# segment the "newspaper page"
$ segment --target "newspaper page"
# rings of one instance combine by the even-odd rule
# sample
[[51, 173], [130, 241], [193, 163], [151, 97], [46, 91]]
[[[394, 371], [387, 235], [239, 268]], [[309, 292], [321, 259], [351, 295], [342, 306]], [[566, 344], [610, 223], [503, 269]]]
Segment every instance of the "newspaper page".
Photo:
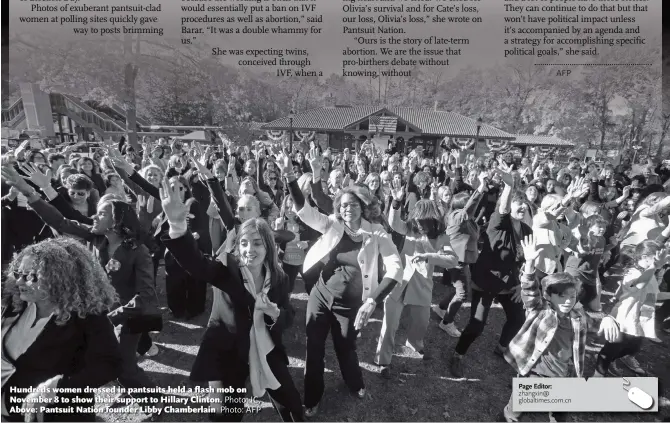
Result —
[[668, 421], [670, 373], [668, 218], [670, 210], [670, 111], [662, 84], [667, 65], [662, 42], [662, 0], [6, 0], [2, 48], [2, 421], [547, 421]]

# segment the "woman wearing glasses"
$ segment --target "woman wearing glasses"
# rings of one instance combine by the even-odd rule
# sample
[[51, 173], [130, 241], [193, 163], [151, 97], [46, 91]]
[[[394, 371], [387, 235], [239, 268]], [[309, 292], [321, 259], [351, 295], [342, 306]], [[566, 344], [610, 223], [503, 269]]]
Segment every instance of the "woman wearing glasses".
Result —
[[277, 171], [273, 170], [266, 170], [263, 176], [266, 184], [269, 190], [268, 193], [277, 207], [281, 209], [284, 197], [284, 191], [281, 183], [279, 180], [279, 175]]
[[[289, 183], [289, 189], [298, 217], [306, 224], [323, 234], [307, 254], [303, 268], [304, 272], [318, 265], [321, 269], [319, 281], [311, 291], [307, 307], [307, 350], [305, 374], [305, 399], [306, 415], [310, 417], [316, 414], [324, 392], [324, 370], [325, 344], [328, 333], [332, 334], [335, 350], [345, 382], [350, 390], [360, 399], [365, 398], [366, 392], [356, 350], [356, 341], [358, 333], [367, 322], [377, 304], [385, 299], [402, 277], [402, 265], [396, 248], [381, 224], [371, 222], [380, 219], [381, 213], [377, 199], [364, 187], [347, 187], [340, 191], [333, 201], [334, 215], [327, 216], [312, 207], [306, 201], [293, 173], [288, 153], [280, 155], [279, 163]], [[383, 280], [378, 284], [379, 255], [381, 254], [386, 271]]]
[[35, 393], [24, 403], [25, 393], [16, 393], [16, 388], [78, 388], [83, 391], [74, 395], [61, 394], [87, 401], [83, 406], [94, 406], [94, 394], [83, 392], [84, 388], [98, 388], [114, 380], [122, 374], [122, 359], [112, 324], [106, 315], [118, 298], [103, 269], [86, 247], [71, 239], [62, 237], [48, 240], [27, 247], [19, 253], [10, 265], [8, 277], [3, 281], [2, 300], [2, 421], [9, 421], [67, 421], [95, 421], [95, 414], [70, 413], [62, 414], [46, 409], [43, 416], [25, 416], [12, 411], [13, 407], [35, 408], [56, 406], [45, 402], [47, 394], [41, 394], [42, 400]]

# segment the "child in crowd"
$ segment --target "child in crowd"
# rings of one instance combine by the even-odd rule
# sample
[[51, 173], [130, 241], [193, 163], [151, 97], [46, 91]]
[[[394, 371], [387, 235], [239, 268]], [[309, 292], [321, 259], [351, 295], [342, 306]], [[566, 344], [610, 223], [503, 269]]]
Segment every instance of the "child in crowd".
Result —
[[[577, 300], [582, 283], [567, 272], [556, 273], [546, 276], [539, 281], [534, 266], [535, 261], [542, 251], [534, 235], [529, 235], [521, 243], [524, 253], [525, 263], [521, 277], [522, 297], [526, 311], [526, 319], [522, 327], [510, 343], [504, 357], [522, 377], [583, 377], [587, 326], [587, 320], [582, 307]], [[601, 330], [609, 342], [618, 336], [618, 328], [612, 317], [608, 316], [602, 320]], [[503, 411], [504, 421], [517, 422], [522, 413], [513, 411], [513, 401], [511, 397]], [[553, 416], [557, 421], [560, 415]]]

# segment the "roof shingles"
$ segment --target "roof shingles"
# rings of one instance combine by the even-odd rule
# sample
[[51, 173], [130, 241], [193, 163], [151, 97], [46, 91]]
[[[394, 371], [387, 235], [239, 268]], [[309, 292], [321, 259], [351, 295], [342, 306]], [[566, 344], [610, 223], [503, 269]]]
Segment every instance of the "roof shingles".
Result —
[[[422, 134], [431, 135], [461, 137], [475, 137], [477, 133], [477, 124], [476, 120], [452, 112], [404, 107], [390, 108], [383, 108], [372, 106], [361, 106], [359, 107], [341, 107], [312, 109], [293, 116], [292, 128], [299, 130], [342, 131], [346, 127], [369, 116], [386, 110], [421, 130]], [[479, 136], [483, 138], [514, 139], [513, 135], [488, 125], [482, 124]], [[266, 129], [289, 129], [290, 125], [289, 117], [284, 117], [268, 123], [262, 128]]]

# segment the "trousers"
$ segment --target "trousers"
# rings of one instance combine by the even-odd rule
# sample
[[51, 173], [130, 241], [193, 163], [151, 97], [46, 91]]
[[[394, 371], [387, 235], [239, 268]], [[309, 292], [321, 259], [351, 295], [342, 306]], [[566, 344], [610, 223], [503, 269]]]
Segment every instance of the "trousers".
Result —
[[307, 306], [306, 325], [307, 348], [304, 381], [305, 407], [310, 408], [318, 405], [324, 393], [325, 345], [328, 334], [330, 332], [342, 376], [347, 386], [353, 393], [365, 388], [357, 354], [356, 345], [358, 331], [354, 328], [355, 318], [359, 308], [353, 305], [340, 304], [326, 297], [318, 287], [311, 290]]
[[388, 296], [384, 302], [384, 314], [381, 332], [377, 347], [375, 359], [376, 363], [381, 366], [385, 366], [390, 365], [395, 345], [395, 335], [399, 326], [400, 320], [404, 309], [407, 308], [409, 312], [410, 325], [407, 331], [408, 335], [407, 341], [415, 350], [419, 351], [424, 349], [424, 338], [427, 331], [430, 319], [430, 306], [407, 305]]
[[506, 321], [502, 329], [498, 344], [506, 348], [517, 333], [525, 321], [525, 316], [523, 304], [512, 301], [512, 294], [493, 294], [473, 288], [470, 314], [470, 318], [460, 337], [455, 349], [456, 354], [464, 355], [468, 350], [470, 346], [482, 333], [494, 298], [501, 304], [506, 316]]

